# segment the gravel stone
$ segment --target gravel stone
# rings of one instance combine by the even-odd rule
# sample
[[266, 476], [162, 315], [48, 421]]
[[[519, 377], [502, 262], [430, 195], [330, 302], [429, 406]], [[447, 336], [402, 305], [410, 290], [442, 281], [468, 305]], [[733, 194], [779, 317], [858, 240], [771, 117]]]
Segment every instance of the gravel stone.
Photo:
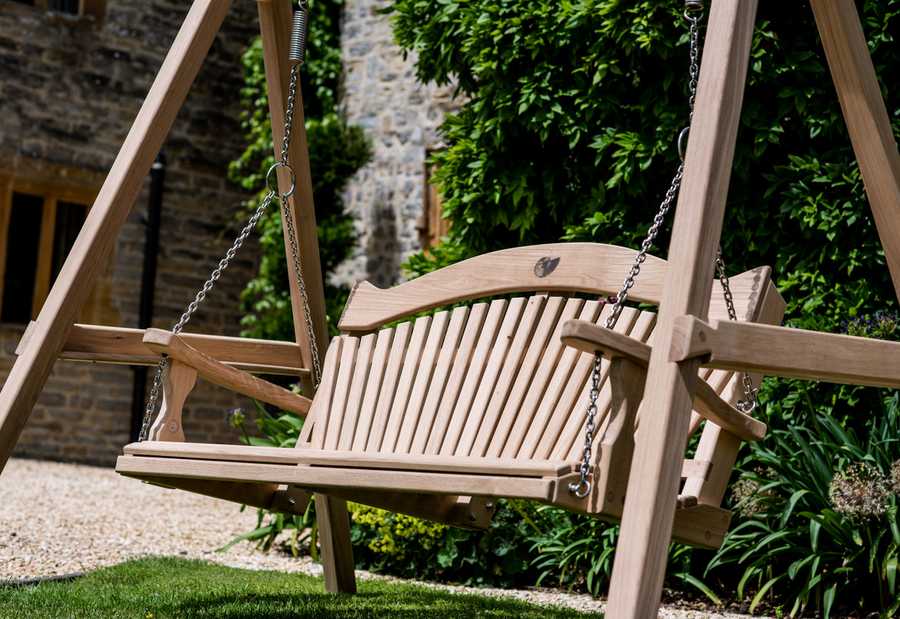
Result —
[[[228, 566], [247, 569], [272, 570], [321, 576], [323, 568], [306, 557], [294, 558], [276, 552], [260, 553], [250, 543], [241, 543], [224, 552], [215, 551], [235, 536], [254, 528], [257, 514], [252, 508], [242, 511], [234, 504], [184, 492], [166, 489], [119, 476], [111, 469], [72, 464], [14, 458], [10, 460], [0, 479], [0, 520], [4, 525], [0, 533], [0, 580], [21, 580], [51, 577], [83, 572], [145, 556], [175, 556], [205, 560]], [[543, 589], [516, 590], [468, 587], [416, 582], [422, 585], [445, 591], [517, 599], [536, 604], [562, 606], [583, 611], [602, 611], [604, 603], [590, 596]], [[658, 617], [670, 619], [743, 619], [745, 615], [663, 608]], [[400, 579], [357, 570], [358, 578], [396, 581]]]

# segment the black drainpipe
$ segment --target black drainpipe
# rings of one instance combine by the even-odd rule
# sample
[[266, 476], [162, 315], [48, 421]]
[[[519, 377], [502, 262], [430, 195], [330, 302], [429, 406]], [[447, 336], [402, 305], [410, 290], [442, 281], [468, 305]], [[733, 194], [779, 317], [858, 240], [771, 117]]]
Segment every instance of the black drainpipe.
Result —
[[[154, 301], [161, 215], [165, 181], [166, 167], [165, 155], [160, 151], [151, 169], [147, 221], [145, 231], [144, 257], [140, 292], [138, 326], [142, 330], [152, 326], [154, 310]], [[132, 441], [138, 440], [143, 420], [145, 404], [145, 393], [148, 374], [148, 367], [135, 365], [134, 370], [130, 436]]]

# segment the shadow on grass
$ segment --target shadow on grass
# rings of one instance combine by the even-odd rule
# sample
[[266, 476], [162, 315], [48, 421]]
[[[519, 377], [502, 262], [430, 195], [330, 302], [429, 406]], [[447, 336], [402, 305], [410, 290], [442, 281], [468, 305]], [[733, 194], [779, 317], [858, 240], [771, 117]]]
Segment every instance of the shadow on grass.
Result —
[[379, 581], [362, 581], [358, 595], [332, 595], [324, 592], [321, 579], [297, 574], [243, 570], [181, 559], [157, 558], [132, 561], [91, 573], [77, 580], [66, 582], [46, 582], [30, 587], [0, 587], [0, 617], [139, 617], [146, 619], [173, 617], [212, 617], [228, 619], [275, 619], [303, 617], [327, 618], [388, 617], [395, 619], [425, 619], [478, 617], [571, 618], [588, 616], [571, 610], [531, 605], [514, 600], [446, 592], [408, 584]]

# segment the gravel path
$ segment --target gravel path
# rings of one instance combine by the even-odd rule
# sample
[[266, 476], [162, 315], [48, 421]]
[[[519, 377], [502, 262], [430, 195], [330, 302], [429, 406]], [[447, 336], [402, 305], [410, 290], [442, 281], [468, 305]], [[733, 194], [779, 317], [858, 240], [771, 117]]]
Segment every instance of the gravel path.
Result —
[[[242, 512], [233, 504], [183, 492], [167, 490], [116, 475], [111, 469], [42, 461], [11, 459], [0, 479], [0, 580], [16, 580], [63, 575], [86, 571], [147, 555], [176, 556], [206, 560], [229, 566], [253, 569], [265, 569], [321, 575], [321, 567], [307, 559], [294, 559], [277, 553], [265, 554], [256, 552], [251, 544], [238, 544], [226, 552], [215, 552], [237, 534], [250, 530], [256, 523], [255, 509]], [[544, 590], [525, 590], [479, 589], [425, 583], [443, 590], [516, 598], [535, 603], [559, 605], [586, 611], [601, 611], [603, 603], [588, 596]], [[743, 615], [664, 609], [659, 617], [687, 619], [740, 619]], [[359, 578], [387, 578], [362, 571], [356, 571]]]

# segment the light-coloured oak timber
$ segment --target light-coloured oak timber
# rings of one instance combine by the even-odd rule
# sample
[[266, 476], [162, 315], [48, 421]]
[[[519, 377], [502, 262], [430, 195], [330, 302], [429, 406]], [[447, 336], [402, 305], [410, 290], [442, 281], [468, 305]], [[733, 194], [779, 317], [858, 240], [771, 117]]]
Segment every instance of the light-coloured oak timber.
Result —
[[123, 450], [126, 455], [264, 463], [291, 465], [301, 464], [340, 467], [417, 470], [436, 472], [452, 472], [478, 474], [496, 474], [507, 473], [512, 476], [529, 477], [558, 476], [572, 471], [573, 463], [556, 461], [466, 457], [460, 456], [432, 456], [340, 451], [330, 451], [318, 449], [292, 449], [238, 445], [193, 443], [178, 443], [145, 441], [127, 445]]
[[679, 360], [697, 358], [710, 367], [736, 370], [745, 369], [770, 375], [831, 382], [891, 388], [900, 388], [900, 343], [882, 340], [751, 323], [731, 323], [727, 321], [713, 321], [707, 323], [694, 317], [687, 316], [678, 318], [676, 336], [672, 343], [672, 358]]
[[504, 496], [545, 501], [551, 501], [558, 480], [553, 477], [521, 477], [497, 475], [483, 475], [337, 467], [296, 466], [254, 463], [122, 455], [117, 459], [116, 471], [122, 474], [136, 476], [182, 477], [226, 481], [262, 482], [291, 484], [306, 488], [354, 488], [450, 495], [483, 496], [487, 497]]
[[0, 471], [4, 467], [58, 355], [62, 349], [68, 332], [91, 293], [102, 269], [106, 265], [119, 231], [127, 218], [153, 162], [218, 31], [230, 5], [229, 0], [195, 0], [191, 7], [122, 147], [42, 308], [28, 343], [16, 360], [0, 392]]
[[[695, 459], [706, 459], [711, 461], [711, 472], [705, 479], [689, 478], [685, 480], [682, 493], [696, 495], [701, 504], [719, 506], [724, 499], [740, 446], [740, 441], [714, 424], [706, 424], [703, 430], [694, 455]], [[765, 324], [781, 324], [786, 306], [785, 302], [774, 286], [770, 286], [759, 307], [753, 321]], [[733, 377], [721, 393], [722, 399], [731, 404], [735, 404], [745, 396], [741, 385], [741, 375]], [[762, 379], [762, 375], [750, 373], [751, 383], [758, 387]], [[725, 375], [725, 371], [717, 370], [717, 372]]]
[[643, 399], [641, 409], [655, 411], [652, 424], [643, 424], [637, 438], [622, 519], [622, 527], [613, 569], [607, 615], [618, 618], [655, 618], [660, 600], [679, 487], [678, 465], [683, 460], [699, 362], [671, 363], [668, 357], [676, 317], [688, 314], [706, 317], [713, 280], [713, 263], [720, 236], [741, 109], [757, 4], [756, 0], [738, 2], [712, 2], [708, 21], [693, 116], [669, 249], [668, 272], [660, 304], [653, 350], [648, 368], [647, 384], [652, 386]]
[[[636, 252], [630, 249], [594, 243], [561, 243], [506, 249], [475, 257], [386, 290], [379, 289], [367, 282], [360, 283], [354, 288], [338, 327], [344, 331], [367, 331], [414, 313], [468, 299], [476, 299], [517, 292], [569, 292], [578, 291], [600, 296], [612, 294], [621, 286], [622, 275], [633, 261]], [[665, 274], [665, 262], [649, 255], [631, 295], [634, 300], [657, 303]]]
[[[313, 328], [316, 337], [318, 349], [323, 356], [328, 344], [328, 334], [325, 313], [324, 286], [322, 276], [306, 130], [302, 91], [298, 82], [288, 159], [296, 177], [296, 187], [288, 202], [286, 211], [292, 219], [297, 239]], [[293, 8], [291, 0], [257, 0], [271, 122], [276, 160], [280, 157], [291, 67], [289, 56]], [[298, 285], [287, 234], [287, 226], [283, 226], [295, 337], [302, 350], [302, 366], [312, 368], [312, 354], [308, 340], [305, 309]], [[290, 189], [291, 179], [288, 171], [282, 168], [277, 171], [280, 192], [285, 193]], [[283, 208], [281, 215], [283, 220], [286, 212]]]
[[182, 409], [187, 398], [196, 383], [197, 377], [197, 371], [191, 367], [175, 360], [170, 362], [163, 378], [163, 394], [160, 409], [154, 422], [149, 429], [148, 438], [154, 441], [168, 441], [185, 442], [182, 418]]
[[[562, 339], [567, 345], [592, 354], [596, 349], [613, 358], [624, 358], [645, 368], [649, 362], [652, 348], [630, 337], [585, 321], [573, 320], [563, 325]], [[757, 441], [763, 438], [766, 432], [766, 425], [750, 416], [742, 413], [718, 396], [713, 388], [704, 381], [698, 380], [695, 385], [695, 391], [693, 399], [694, 408], [698, 414], [746, 441]], [[728, 322], [732, 324], [747, 324]], [[727, 321], [716, 321], [723, 323]]]
[[284, 497], [284, 492], [278, 484], [236, 482], [232, 481], [202, 480], [187, 478], [145, 476], [140, 479], [152, 484], [173, 489], [177, 489], [253, 507], [289, 513], [303, 513], [306, 507], [307, 495], [301, 492], [291, 497], [293, 503]]
[[811, 0], [812, 9], [859, 167], [896, 293], [900, 299], [900, 155], [860, 21], [855, 3], [849, 0]]
[[144, 345], [158, 353], [163, 354], [195, 369], [199, 376], [210, 382], [255, 399], [268, 403], [304, 417], [309, 410], [311, 403], [309, 399], [247, 373], [225, 365], [187, 345], [178, 335], [159, 329], [147, 329], [143, 339]]
[[[308, 374], [309, 370], [298, 365], [299, 346], [291, 342], [186, 333], [180, 333], [180, 337], [188, 344], [199, 351], [237, 369], [257, 374], [288, 375], [299, 376]], [[59, 355], [60, 359], [150, 366], [158, 364], [161, 357], [145, 347], [142, 342], [145, 330], [139, 329], [94, 325], [74, 324], [68, 335], [63, 349]], [[33, 320], [27, 327], [16, 349], [17, 356], [24, 350], [36, 324]]]

